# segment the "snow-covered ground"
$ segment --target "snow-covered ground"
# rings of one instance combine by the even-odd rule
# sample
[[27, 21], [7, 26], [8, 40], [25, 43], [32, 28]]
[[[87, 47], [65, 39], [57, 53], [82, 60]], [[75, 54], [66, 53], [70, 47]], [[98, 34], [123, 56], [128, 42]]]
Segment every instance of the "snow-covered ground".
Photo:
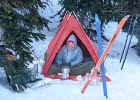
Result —
[[[77, 82], [68, 80], [66, 81], [54, 80], [45, 78], [44, 77], [42, 82], [38, 83], [40, 86], [40, 83], [42, 87], [35, 86], [26, 90], [22, 93], [16, 93], [10, 90], [5, 78], [3, 70], [0, 70], [0, 98], [4, 100], [60, 100], [58, 99], [65, 100], [105, 100], [105, 98], [103, 95], [103, 90], [102, 83], [92, 84], [89, 86], [85, 92], [85, 94], [81, 94], [81, 90], [83, 87], [85, 83], [85, 81], [80, 80]], [[105, 65], [107, 72], [106, 74], [110, 77], [112, 81], [108, 83], [107, 82], [108, 96], [108, 100], [140, 100], [140, 78], [139, 80], [140, 72], [140, 59], [136, 54], [135, 50], [131, 48], [129, 51], [129, 53], [125, 63], [124, 68], [121, 72], [121, 69], [120, 71], [121, 65], [119, 62], [120, 57], [124, 43], [125, 37], [126, 33], [120, 32], [122, 33], [119, 33], [124, 35], [123, 37], [118, 36], [112, 47], [109, 52], [109, 56], [106, 58]], [[39, 68], [39, 72], [41, 72], [41, 70], [43, 63], [43, 55], [49, 43], [55, 34], [53, 34], [56, 30], [55, 31], [53, 26], [53, 31], [47, 34], [47, 39], [44, 41], [34, 42], [33, 47], [34, 45], [34, 51], [37, 56], [38, 56], [40, 62], [36, 62], [40, 64]], [[110, 39], [114, 31], [115, 28], [116, 30], [115, 24], [117, 27], [117, 23], [113, 22], [110, 23], [112, 24], [108, 24], [104, 30], [104, 35], [108, 37]], [[133, 40], [133, 44], [135, 44], [137, 40], [135, 37]], [[104, 47], [106, 47], [107, 43], [104, 43]]]
[[[86, 94], [81, 94], [81, 90], [84, 85], [85, 81], [74, 82], [72, 81], [67, 81], [53, 80], [45, 78], [44, 79], [42, 84], [46, 83], [47, 84], [42, 87], [35, 87], [31, 89], [27, 89], [25, 92], [21, 93], [16, 93], [10, 90], [9, 89], [8, 85], [5, 80], [2, 73], [1, 71], [0, 78], [0, 97], [5, 100], [47, 100], [59, 100], [57, 99], [66, 100], [76, 100], [74, 99], [81, 100], [104, 100], [105, 98], [103, 95], [102, 85], [101, 83], [90, 85], [87, 89], [85, 93]], [[107, 71], [107, 75], [113, 80], [109, 83], [107, 83], [108, 93], [109, 100], [139, 100], [140, 96], [140, 78], [139, 80], [140, 72], [140, 66], [139, 68], [140, 63], [140, 59], [136, 54], [135, 50], [134, 49], [130, 49], [124, 68], [122, 71], [120, 69], [121, 65], [119, 62], [120, 55], [122, 50], [119, 49], [123, 47], [124, 43], [121, 39], [117, 39], [113, 45], [113, 46], [109, 52], [109, 56], [107, 58], [105, 62], [105, 64]], [[35, 42], [34, 47], [35, 45], [36, 55], [41, 59], [43, 59], [42, 55], [53, 36], [54, 35], [48, 35], [48, 37], [45, 42], [41, 41], [38, 43]], [[112, 33], [110, 32], [104, 34], [107, 34], [105, 35]], [[112, 29], [111, 27], [110, 30]], [[36, 45], [39, 44], [38, 46]]]
[[[112, 80], [112, 82], [108, 83], [107, 82], [108, 94], [109, 100], [139, 100], [140, 96], [139, 91], [140, 93], [140, 78], [139, 80], [140, 72], [140, 66], [139, 68], [140, 61], [139, 63], [140, 58], [136, 55], [135, 50], [131, 49], [130, 48], [129, 54], [126, 61], [123, 71], [120, 70], [121, 64], [119, 63], [119, 59], [121, 51], [120, 49], [124, 43], [120, 41], [117, 39], [113, 45], [109, 53], [110, 56], [108, 56], [105, 62], [105, 65], [107, 70], [107, 74]], [[45, 99], [52, 100], [58, 100], [58, 98], [64, 100], [75, 100], [73, 99], [82, 100], [92, 100], [94, 99], [99, 100], [103, 100], [106, 98], [103, 96], [102, 85], [100, 82], [98, 85], [90, 85], [87, 89], [85, 93], [86, 94], [81, 94], [80, 92], [85, 82], [85, 81], [74, 82], [72, 81], [65, 81], [46, 79], [44, 77], [44, 82], [49, 82], [54, 85], [45, 85], [44, 87], [40, 87], [31, 89], [27, 89], [25, 92], [21, 93], [16, 93], [10, 90], [9, 89], [8, 85], [5, 80], [1, 71], [0, 84], [0, 96], [2, 99], [9, 100], [47, 100]], [[37, 52], [35, 53], [41, 58], [39, 59], [44, 59], [41, 57], [43, 53], [41, 54], [42, 50], [47, 48], [47, 46], [52, 38], [53, 36], [54, 35], [50, 35], [45, 42], [39, 43], [40, 45], [36, 48], [35, 48]], [[37, 43], [33, 44], [36, 46]], [[65, 94], [65, 90], [67, 90], [66, 92]]]

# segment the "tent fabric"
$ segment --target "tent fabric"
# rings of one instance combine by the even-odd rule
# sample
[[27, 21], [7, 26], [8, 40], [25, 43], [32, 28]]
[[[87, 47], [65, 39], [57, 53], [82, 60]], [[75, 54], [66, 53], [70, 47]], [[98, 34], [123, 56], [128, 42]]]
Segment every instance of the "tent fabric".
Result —
[[65, 25], [66, 25], [67, 22], [70, 17], [70, 14], [68, 14], [65, 16], [64, 17], [61, 23], [55, 36], [51, 41], [46, 52], [44, 53], [50, 54], [51, 54], [51, 53], [55, 47], [56, 43], [60, 36], [61, 37], [61, 35], [60, 35], [62, 30], [63, 30]]
[[[55, 36], [50, 43], [46, 52], [45, 52], [48, 56], [48, 58], [44, 65], [43, 64], [42, 73], [45, 77], [47, 77], [55, 79], [61, 79], [59, 75], [58, 76], [54, 75], [53, 77], [49, 75], [47, 75], [47, 70], [48, 72], [49, 68], [53, 62], [55, 58], [55, 57], [63, 45], [65, 41], [71, 33], [75, 33], [74, 34], [82, 43], [86, 48], [90, 55], [92, 59], [96, 64], [98, 60], [98, 58], [97, 54], [98, 50], [95, 43], [92, 42], [86, 34], [80, 23], [78, 19], [77, 19], [73, 16], [72, 16], [68, 13], [63, 19], [57, 32]], [[73, 78], [69, 78], [73, 80], [76, 77], [71, 76], [69, 76]]]
[[51, 42], [49, 46], [47, 51], [46, 52], [49, 56], [47, 61], [45, 63], [43, 67], [42, 74], [46, 74], [46, 73], [48, 70], [55, 57], [57, 53], [61, 47], [63, 43], [67, 38], [70, 34], [72, 32], [80, 39], [89, 52], [94, 62], [97, 62], [98, 61], [97, 50], [96, 45], [90, 41], [90, 40], [84, 31], [78, 20], [73, 16], [69, 16], [71, 17], [68, 19], [68, 15], [66, 15], [66, 21], [62, 23], [60, 27], [61, 27], [58, 31], [56, 35], [52, 41]]

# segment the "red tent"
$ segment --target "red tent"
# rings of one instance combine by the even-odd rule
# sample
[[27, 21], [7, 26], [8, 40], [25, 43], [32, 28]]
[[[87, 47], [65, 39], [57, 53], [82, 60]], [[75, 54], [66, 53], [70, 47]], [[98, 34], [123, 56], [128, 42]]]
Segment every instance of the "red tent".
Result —
[[49, 55], [48, 59], [43, 66], [42, 73], [44, 76], [54, 78], [60, 78], [59, 76], [51, 77], [51, 76], [46, 74], [50, 66], [53, 62], [55, 58], [55, 57], [63, 45], [64, 45], [65, 41], [71, 33], [75, 33], [74, 34], [77, 38], [78, 39], [78, 43], [79, 43], [85, 55], [83, 56], [87, 56], [90, 55], [90, 56], [95, 63], [98, 61], [97, 51], [98, 51], [96, 47], [96, 44], [91, 41], [86, 34], [80, 23], [73, 15], [67, 14], [63, 19], [57, 32], [55, 36], [50, 43], [46, 52], [44, 53], [47, 53]]

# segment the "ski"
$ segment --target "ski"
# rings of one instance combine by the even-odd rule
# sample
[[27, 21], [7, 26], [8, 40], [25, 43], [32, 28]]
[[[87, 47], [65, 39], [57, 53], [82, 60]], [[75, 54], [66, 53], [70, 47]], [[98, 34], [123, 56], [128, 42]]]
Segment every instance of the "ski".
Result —
[[131, 15], [128, 15], [124, 17], [120, 22], [118, 26], [116, 31], [109, 42], [108, 46], [107, 46], [102, 55], [96, 64], [95, 70], [94, 68], [93, 70], [92, 68], [91, 73], [86, 83], [83, 88], [82, 87], [81, 93], [84, 93], [86, 89], [91, 81], [92, 78], [97, 74], [97, 70], [98, 68], [104, 60], [104, 59], [107, 55], [109, 51], [109, 50], [111, 47], [114, 41], [122, 28], [129, 17]]
[[[101, 37], [101, 28], [100, 30], [101, 25], [100, 27], [101, 21], [100, 21], [98, 16], [96, 13], [95, 15], [96, 28], [97, 36], [97, 40], [99, 51], [99, 58], [100, 58], [103, 52], [103, 47]], [[102, 77], [103, 88], [104, 96], [106, 96], [106, 98], [108, 98], [107, 93], [106, 80], [104, 68], [104, 61], [101, 65], [101, 72], [102, 74], [101, 73]]]

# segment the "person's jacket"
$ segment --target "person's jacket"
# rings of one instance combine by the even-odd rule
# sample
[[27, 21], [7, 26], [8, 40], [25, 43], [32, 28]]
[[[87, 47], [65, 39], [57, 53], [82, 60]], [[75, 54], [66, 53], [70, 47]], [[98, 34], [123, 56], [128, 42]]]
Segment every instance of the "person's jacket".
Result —
[[[72, 34], [73, 35], [69, 35], [71, 36], [67, 39], [66, 44], [66, 45], [63, 46], [57, 55], [55, 61], [58, 65], [66, 65], [64, 64], [68, 65], [67, 64], [71, 66], [74, 66], [82, 62], [83, 60], [83, 54], [81, 48], [77, 45], [77, 41], [76, 37]], [[74, 42], [74, 48], [71, 50], [69, 50], [67, 45], [68, 45], [68, 41], [71, 40]]]

